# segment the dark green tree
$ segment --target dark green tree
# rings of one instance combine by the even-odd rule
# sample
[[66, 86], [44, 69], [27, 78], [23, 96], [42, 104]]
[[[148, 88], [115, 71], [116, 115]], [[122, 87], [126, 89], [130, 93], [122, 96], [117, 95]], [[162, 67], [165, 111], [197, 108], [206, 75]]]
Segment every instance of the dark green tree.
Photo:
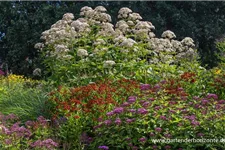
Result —
[[0, 59], [1, 59], [8, 64], [9, 68], [13, 73], [26, 75], [27, 76], [31, 75], [34, 68], [41, 64], [38, 58], [38, 52], [34, 49], [34, 45], [40, 41], [40, 37], [42, 32], [48, 29], [57, 21], [62, 18], [63, 14], [70, 12], [76, 14], [77, 18], [81, 7], [88, 5], [94, 6], [97, 3], [91, 2], [72, 2], [50, 1], [45, 2], [41, 1], [32, 2], [34, 1], [27, 2], [25, 1], [17, 1], [13, 2], [9, 1], [8, 2], [4, 2], [0, 2]]

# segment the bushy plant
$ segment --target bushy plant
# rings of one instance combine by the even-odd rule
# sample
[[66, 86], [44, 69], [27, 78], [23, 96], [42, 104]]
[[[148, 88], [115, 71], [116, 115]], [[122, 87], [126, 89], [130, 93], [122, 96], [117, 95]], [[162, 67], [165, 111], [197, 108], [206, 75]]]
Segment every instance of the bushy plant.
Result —
[[11, 113], [15, 114], [20, 117], [21, 121], [25, 121], [31, 119], [31, 120], [37, 118], [37, 117], [42, 115], [48, 118], [49, 117], [48, 108], [49, 107], [46, 103], [47, 99], [48, 100], [47, 96], [48, 88], [45, 84], [44, 82], [28, 79], [22, 76], [14, 75], [10, 75], [6, 77], [3, 77], [0, 81], [1, 85], [0, 86], [1, 93], [0, 94], [0, 107], [1, 113], [6, 114], [11, 114]]
[[38, 43], [34, 46], [42, 52], [44, 58], [44, 62], [49, 69], [52, 79], [58, 84], [63, 83], [74, 84], [78, 85], [96, 81], [103, 78], [114, 78], [112, 79], [125, 78], [136, 79], [142, 82], [146, 82], [146, 80], [154, 74], [148, 69], [152, 68], [156, 72], [160, 72], [157, 76], [162, 77], [161, 72], [163, 72], [165, 67], [160, 67], [166, 64], [168, 69], [172, 68], [176, 68], [182, 60], [192, 61], [196, 60], [197, 53], [194, 49], [194, 42], [191, 38], [187, 37], [181, 41], [173, 40], [177, 36], [171, 31], [166, 31], [162, 33], [162, 38], [156, 38], [153, 32], [155, 28], [150, 21], [141, 21], [142, 17], [128, 8], [121, 8], [118, 13], [118, 21], [115, 26], [111, 22], [111, 16], [106, 13], [106, 9], [100, 5], [94, 9], [86, 6], [82, 8], [80, 14], [83, 18], [74, 19], [74, 15], [70, 13], [64, 14], [63, 18], [52, 25], [50, 29], [43, 32], [41, 38], [45, 41], [42, 43]]
[[137, 93], [139, 91], [138, 87], [138, 83], [131, 80], [123, 79], [114, 82], [109, 80], [105, 80], [97, 83], [93, 83], [85, 86], [70, 88], [64, 87], [66, 86], [61, 86], [56, 90], [49, 93], [49, 102], [53, 104], [52, 110], [53, 116], [52, 120], [53, 120], [56, 130], [58, 134], [56, 136], [61, 139], [64, 149], [72, 149], [76, 148], [81, 150], [87, 143], [86, 139], [82, 139], [82, 134], [92, 134], [92, 127], [97, 124], [94, 122], [100, 118], [105, 118], [104, 113], [108, 110], [115, 106], [119, 105], [125, 101], [126, 97], [131, 94]]
[[163, 81], [155, 85], [144, 84], [140, 86], [141, 90], [141, 94], [130, 96], [127, 100], [126, 105], [117, 106], [112, 111], [105, 113], [108, 117], [104, 120], [100, 121], [98, 125], [94, 127], [95, 131], [94, 143], [93, 141], [88, 149], [102, 149], [106, 148], [111, 149], [180, 149], [205, 149], [210, 148], [219, 149], [223, 149], [225, 145], [221, 142], [215, 143], [169, 143], [163, 142], [159, 143], [155, 143], [153, 139], [170, 139], [174, 138], [181, 139], [203, 139], [201, 138], [210, 139], [222, 139], [225, 137], [220, 133], [224, 132], [224, 114], [225, 100], [219, 100], [217, 94], [210, 94], [201, 97], [195, 96], [193, 97], [186, 93], [183, 88], [175, 83], [175, 81], [172, 86], [170, 81]]
[[137, 92], [138, 83], [135, 81], [124, 79], [120, 79], [122, 80], [114, 81], [106, 80], [84, 86], [79, 87], [69, 88], [61, 86], [55, 91], [50, 92], [49, 95], [49, 102], [54, 103], [54, 105], [55, 109], [52, 110], [54, 114], [54, 117], [63, 116], [70, 116], [70, 113], [81, 111], [90, 115], [92, 115], [97, 118], [105, 111], [111, 107], [111, 105], [117, 105], [123, 102], [129, 94], [133, 94], [133, 93]]
[[49, 124], [48, 120], [41, 116], [37, 118], [37, 121], [28, 121], [24, 124], [19, 123], [19, 118], [15, 115], [14, 114], [4, 115], [0, 114], [0, 148], [3, 149], [13, 149], [17, 150], [22, 149], [47, 149], [51, 150], [59, 146], [58, 145], [58, 144], [51, 139], [49, 138], [51, 134], [51, 130], [49, 128]]
[[85, 147], [85, 143], [81, 140], [81, 136], [84, 131], [84, 129], [86, 126], [86, 122], [90, 119], [81, 112], [77, 112], [75, 113], [71, 113], [71, 116], [64, 117], [60, 117], [60, 118], [54, 120], [54, 129], [55, 133], [54, 136], [58, 139], [59, 143], [63, 150], [68, 150], [72, 149], [83, 150]]

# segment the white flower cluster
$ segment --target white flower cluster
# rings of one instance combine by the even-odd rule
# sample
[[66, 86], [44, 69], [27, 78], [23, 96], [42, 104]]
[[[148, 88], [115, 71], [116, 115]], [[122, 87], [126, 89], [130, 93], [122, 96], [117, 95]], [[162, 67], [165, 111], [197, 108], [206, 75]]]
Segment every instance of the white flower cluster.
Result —
[[116, 29], [115, 30], [119, 33], [125, 35], [128, 33], [135, 34], [137, 37], [138, 38], [142, 40], [147, 39], [149, 39], [155, 37], [155, 34], [151, 31], [155, 29], [151, 22], [147, 21], [139, 21], [143, 19], [142, 18], [140, 15], [140, 14], [133, 12], [128, 8], [124, 7], [119, 10], [118, 19], [122, 19], [118, 21], [116, 25]]
[[85, 32], [90, 32], [90, 30], [89, 25], [85, 19], [78, 19], [74, 21], [71, 23], [71, 25], [74, 29], [74, 30], [79, 33], [82, 32], [80, 33]]
[[77, 56], [82, 57], [88, 56], [88, 54], [87, 50], [83, 49], [78, 49], [77, 52]]
[[[41, 39], [45, 40], [44, 43], [37, 43], [34, 48], [40, 49], [49, 44], [53, 44], [55, 50], [48, 52], [48, 56], [66, 60], [71, 59], [72, 56], [68, 55], [69, 49], [71, 42], [76, 40], [83, 36], [88, 36], [93, 26], [98, 26], [99, 29], [95, 36], [97, 38], [92, 42], [93, 51], [88, 53], [84, 48], [80, 47], [77, 51], [77, 56], [82, 57], [91, 57], [95, 54], [104, 52], [108, 51], [107, 45], [110, 44], [102, 37], [112, 37], [114, 43], [109, 43], [121, 48], [120, 52], [124, 53], [128, 53], [130, 50], [134, 51], [138, 51], [138, 48], [136, 46], [139, 42], [143, 42], [148, 43], [149, 47], [146, 49], [155, 56], [149, 61], [152, 63], [156, 63], [160, 61], [172, 63], [174, 59], [190, 58], [190, 61], [197, 53], [192, 49], [195, 47], [194, 42], [191, 38], [187, 37], [181, 41], [173, 40], [177, 37], [172, 31], [168, 30], [162, 33], [161, 38], [156, 38], [153, 32], [155, 29], [154, 25], [148, 21], [141, 21], [142, 17], [137, 13], [125, 7], [120, 9], [118, 13], [118, 22], [114, 25], [110, 23], [112, 19], [110, 15], [106, 13], [107, 9], [102, 6], [99, 6], [93, 9], [93, 8], [86, 6], [80, 9], [80, 14], [81, 18], [74, 20], [74, 16], [72, 13], [68, 13], [64, 14], [62, 19], [53, 24], [50, 29], [43, 32], [41, 38]], [[112, 66], [110, 61], [104, 62], [104, 66]], [[129, 37], [126, 35], [136, 35], [133, 37]]]
[[56, 23], [52, 25], [50, 29], [43, 32], [41, 38], [43, 40], [45, 40], [45, 45], [52, 44], [53, 44], [58, 41], [62, 40], [66, 40], [68, 41], [72, 38], [76, 37], [76, 33], [77, 34], [74, 28], [71, 27], [70, 24], [72, 22], [71, 18], [73, 18], [70, 13], [68, 13], [63, 16], [62, 20], [57, 21]]
[[68, 56], [67, 52], [68, 54], [69, 50], [66, 45], [60, 44], [55, 44], [54, 47], [54, 51], [50, 51], [48, 54], [48, 57], [56, 57], [58, 59], [62, 59], [68, 57], [67, 54]]
[[41, 51], [44, 47], [44, 44], [42, 43], [36, 43], [34, 47], [36, 49], [40, 49]]
[[[43, 32], [41, 38], [43, 41], [44, 39], [44, 44], [39, 43], [35, 45], [35, 48], [42, 50], [43, 46], [51, 44], [55, 46], [55, 50], [48, 52], [50, 54], [46, 55], [50, 57], [55, 57], [55, 56], [60, 59], [64, 59], [63, 58], [67, 59], [71, 57], [72, 56], [65, 54], [70, 50], [64, 47], [68, 47], [69, 43], [73, 40], [80, 37], [85, 34], [87, 35], [91, 30], [90, 27], [94, 22], [94, 24], [98, 24], [101, 26], [101, 30], [98, 35], [105, 35], [109, 36], [110, 35], [115, 34], [115, 32], [113, 28], [113, 24], [107, 23], [111, 21], [111, 16], [105, 13], [106, 9], [101, 6], [97, 6], [94, 10], [90, 7], [84, 7], [81, 9], [81, 13], [80, 14], [85, 17], [83, 18], [79, 18], [76, 20], [72, 20], [74, 19], [74, 15], [72, 13], [68, 13], [64, 14], [62, 19], [53, 24], [50, 29]], [[60, 49], [58, 45], [64, 45]]]
[[176, 38], [176, 36], [172, 31], [168, 30], [164, 32], [163, 33], [161, 36], [163, 38], [172, 39]]
[[64, 20], [68, 22], [68, 23], [72, 22], [72, 19], [74, 19], [74, 15], [71, 13], [66, 13], [65, 15], [64, 13], [62, 20]]
[[105, 13], [107, 11], [106, 8], [105, 8], [102, 6], [98, 6], [94, 9], [93, 9], [90, 7], [85, 6], [85, 7], [82, 8], [80, 14], [82, 16], [83, 16], [93, 23], [101, 24], [99, 23], [104, 22], [111, 22], [111, 16], [109, 14]]
[[137, 43], [137, 42], [130, 38], [124, 38], [124, 39], [120, 45], [121, 46], [129, 48], [133, 47], [133, 45]]
[[106, 68], [112, 68], [116, 63], [112, 60], [106, 60], [108, 61], [104, 61], [103, 67]]
[[194, 59], [197, 54], [194, 50], [193, 48], [195, 47], [194, 41], [189, 37], [184, 38], [182, 41], [172, 40], [177, 37], [176, 36], [172, 31], [168, 30], [164, 32], [163, 31], [162, 38], [152, 38], [148, 40], [148, 43], [149, 45], [153, 50], [156, 57], [152, 60], [149, 62], [156, 63], [161, 60], [163, 62], [171, 63], [176, 62], [179, 60], [183, 59], [183, 58], [191, 60]]
[[130, 8], [124, 7], [120, 9], [118, 13], [118, 18], [120, 19], [124, 19], [128, 18], [129, 14], [132, 13], [132, 10], [128, 9]]

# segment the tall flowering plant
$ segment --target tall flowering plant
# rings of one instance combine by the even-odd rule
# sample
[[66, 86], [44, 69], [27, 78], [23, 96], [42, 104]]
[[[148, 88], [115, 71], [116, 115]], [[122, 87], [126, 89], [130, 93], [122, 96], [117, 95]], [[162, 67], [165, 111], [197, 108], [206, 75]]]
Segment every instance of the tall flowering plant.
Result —
[[103, 77], [120, 78], [134, 78], [142, 81], [146, 81], [146, 75], [150, 73], [146, 70], [149, 70], [151, 64], [161, 69], [160, 63], [171, 65], [175, 65], [180, 64], [181, 60], [192, 61], [196, 60], [196, 54], [194, 42], [189, 36], [180, 41], [175, 40], [176, 36], [173, 32], [168, 30], [162, 33], [161, 38], [156, 38], [154, 32], [155, 26], [149, 21], [142, 21], [142, 17], [137, 13], [125, 7], [120, 9], [118, 13], [118, 21], [115, 25], [111, 24], [111, 17], [103, 6], [98, 6], [94, 9], [85, 5], [80, 11], [81, 18], [75, 20], [73, 13], [68, 13], [64, 14], [62, 19], [53, 24], [50, 29], [43, 32], [41, 38], [45, 41], [42, 43], [38, 43], [34, 46], [41, 51], [43, 55], [44, 61], [53, 80], [55, 80], [58, 84], [62, 83], [75, 84], [86, 84], [90, 82], [95, 82]]

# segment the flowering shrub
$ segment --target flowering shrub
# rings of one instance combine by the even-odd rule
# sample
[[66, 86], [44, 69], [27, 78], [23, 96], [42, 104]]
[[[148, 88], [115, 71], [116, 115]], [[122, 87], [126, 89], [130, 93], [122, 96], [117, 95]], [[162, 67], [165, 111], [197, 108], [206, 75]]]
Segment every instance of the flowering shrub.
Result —
[[43, 117], [41, 116], [37, 118], [37, 121], [27, 121], [24, 125], [20, 126], [21, 123], [17, 121], [19, 119], [16, 115], [12, 114], [8, 115], [4, 115], [0, 114], [0, 148], [3, 149], [40, 149], [38, 148], [45, 149], [51, 149], [51, 150], [59, 146], [58, 145], [58, 144], [51, 139], [47, 139], [50, 134], [49, 125], [48, 121]]
[[116, 106], [122, 103], [128, 95], [136, 93], [138, 90], [138, 83], [131, 80], [124, 79], [114, 82], [109, 80], [105, 80], [97, 83], [93, 83], [85, 86], [70, 88], [60, 86], [56, 91], [52, 91], [49, 95], [50, 101], [54, 105], [52, 109], [54, 125], [56, 130], [58, 134], [56, 136], [60, 138], [62, 142], [61, 144], [64, 149], [81, 149], [89, 144], [92, 138], [87, 135], [92, 132], [92, 127], [97, 123], [93, 122], [99, 119], [97, 118], [102, 118], [106, 117], [103, 114], [114, 106]]
[[[103, 120], [99, 121], [98, 125], [94, 127], [95, 131], [95, 137], [89, 148], [92, 149], [102, 148], [102, 145], [106, 146], [110, 149], [207, 149], [209, 143], [191, 143], [193, 144], [185, 143], [154, 143], [151, 139], [169, 139], [173, 138], [182, 139], [186, 138], [190, 139], [194, 138], [199, 139], [203, 138], [208, 139], [216, 138], [221, 140], [225, 135], [219, 134], [224, 132], [224, 117], [225, 100], [219, 100], [217, 94], [209, 94], [203, 97], [193, 96], [189, 97], [189, 93], [186, 93], [182, 87], [177, 86], [175, 92], [175, 87], [168, 87], [172, 83], [169, 81], [163, 81], [155, 85], [144, 84], [140, 86], [141, 93], [137, 95], [131, 96], [127, 99], [126, 104], [115, 107], [112, 111], [106, 113], [107, 117]], [[210, 148], [222, 149], [224, 147], [223, 143], [210, 143]], [[193, 74], [184, 73], [185, 76], [192, 76]]]
[[50, 29], [43, 32], [41, 38], [45, 41], [42, 43], [38, 43], [34, 46], [42, 52], [45, 59], [45, 63], [52, 74], [52, 79], [57, 81], [58, 84], [62, 82], [72, 84], [86, 84], [100, 79], [105, 77], [120, 78], [134, 78], [143, 82], [146, 81], [149, 65], [160, 67], [160, 63], [169, 65], [174, 64], [178, 64], [182, 61], [192, 61], [196, 60], [197, 53], [194, 49], [194, 41], [188, 36], [181, 41], [173, 40], [177, 36], [171, 31], [166, 31], [162, 33], [162, 38], [156, 38], [153, 32], [155, 28], [150, 21], [141, 21], [142, 17], [128, 8], [121, 8], [118, 13], [118, 21], [115, 25], [111, 24], [111, 16], [105, 12], [107, 11], [104, 7], [99, 6], [94, 9], [86, 6], [82, 8], [80, 14], [83, 18], [74, 19], [74, 15], [70, 13], [64, 14], [62, 19], [53, 24]]

